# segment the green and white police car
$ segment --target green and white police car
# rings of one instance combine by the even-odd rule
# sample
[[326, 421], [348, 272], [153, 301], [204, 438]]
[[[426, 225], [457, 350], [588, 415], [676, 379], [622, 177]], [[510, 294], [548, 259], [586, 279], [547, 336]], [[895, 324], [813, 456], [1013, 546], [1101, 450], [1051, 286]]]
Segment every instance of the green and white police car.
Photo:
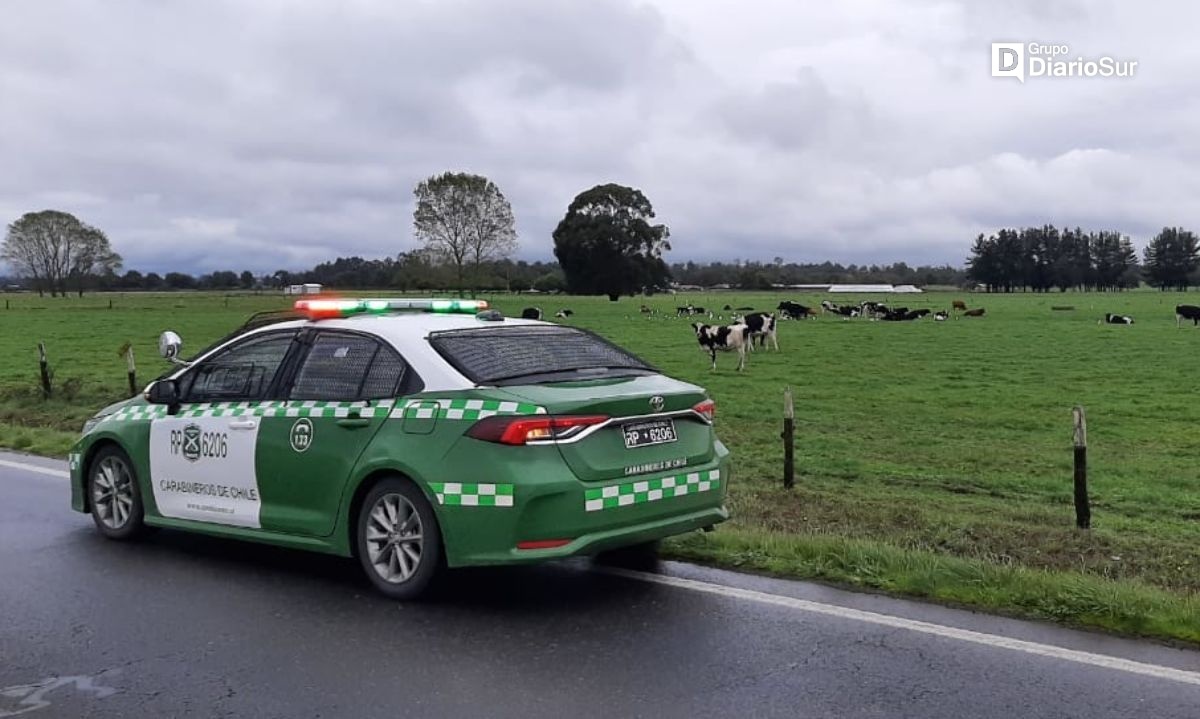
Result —
[[594, 334], [574, 327], [503, 317], [481, 301], [309, 299], [296, 302], [296, 313], [253, 323], [187, 363], [177, 358], [182, 342], [172, 331], [163, 333], [159, 349], [180, 368], [149, 385], [144, 395], [107, 407], [89, 421], [69, 456], [73, 509], [91, 513], [100, 532], [113, 539], [131, 538], [150, 525], [357, 557], [373, 584], [390, 597], [417, 597], [444, 567], [527, 563], [653, 543], [660, 538], [711, 526], [728, 518], [724, 503], [729, 477], [729, 453], [713, 432], [714, 405], [702, 388], [667, 377], [637, 357]]

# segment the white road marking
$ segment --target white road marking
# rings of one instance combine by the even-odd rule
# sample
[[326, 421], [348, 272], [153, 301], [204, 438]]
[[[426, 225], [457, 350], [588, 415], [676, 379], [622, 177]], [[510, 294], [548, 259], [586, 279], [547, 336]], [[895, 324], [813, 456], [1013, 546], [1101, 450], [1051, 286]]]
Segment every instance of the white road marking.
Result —
[[655, 574], [619, 568], [603, 567], [596, 571], [625, 578], [711, 594], [789, 608], [806, 612], [853, 620], [998, 648], [1171, 681], [1200, 686], [1200, 673], [1028, 641], [835, 605], [672, 576]]
[[64, 470], [55, 469], [42, 466], [0, 459], [0, 467], [7, 467], [44, 475], [62, 479], [69, 479], [69, 473]]

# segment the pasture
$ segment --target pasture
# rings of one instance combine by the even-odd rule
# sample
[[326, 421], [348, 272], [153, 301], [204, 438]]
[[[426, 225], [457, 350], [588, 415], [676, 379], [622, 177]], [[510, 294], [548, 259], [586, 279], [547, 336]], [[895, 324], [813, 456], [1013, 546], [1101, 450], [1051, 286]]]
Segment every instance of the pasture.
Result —
[[[1199, 296], [1141, 291], [1117, 294], [992, 295], [949, 293], [881, 297], [776, 293], [694, 293], [644, 298], [492, 297], [493, 304], [512, 317], [534, 304], [549, 318], [564, 306], [576, 312], [567, 322], [596, 331], [637, 353], [669, 374], [706, 386], [717, 403], [718, 433], [737, 458], [730, 490], [735, 519], [714, 533], [670, 543], [672, 554], [757, 569], [815, 576], [877, 588], [1200, 641], [1200, 410], [1190, 368], [1200, 352], [1200, 329], [1175, 326], [1174, 305], [1200, 302]], [[155, 353], [158, 332], [173, 328], [185, 338], [185, 355], [229, 332], [253, 311], [287, 307], [282, 295], [101, 294], [68, 300], [7, 295], [8, 309], [0, 311], [0, 446], [61, 455], [88, 414], [125, 393], [124, 364], [116, 352], [125, 341], [133, 342], [143, 384], [167, 368]], [[697, 344], [689, 322], [719, 320], [675, 317], [675, 306], [693, 303], [727, 316], [725, 305], [771, 310], [784, 298], [815, 307], [822, 298], [847, 303], [870, 298], [930, 310], [949, 309], [954, 298], [987, 310], [986, 317], [892, 323], [834, 317], [779, 323], [780, 352], [755, 351], [738, 374], [735, 353], [719, 354], [715, 373]], [[1093, 530], [1074, 530], [1071, 500], [1071, 406], [1088, 409]], [[796, 399], [796, 489], [782, 490], [781, 410], [784, 385], [792, 385]], [[37, 393], [36, 343], [46, 340], [58, 394], [47, 403]], [[1136, 325], [1097, 325], [1106, 312], [1131, 315]], [[638, 312], [642, 303], [660, 311], [648, 316]]]

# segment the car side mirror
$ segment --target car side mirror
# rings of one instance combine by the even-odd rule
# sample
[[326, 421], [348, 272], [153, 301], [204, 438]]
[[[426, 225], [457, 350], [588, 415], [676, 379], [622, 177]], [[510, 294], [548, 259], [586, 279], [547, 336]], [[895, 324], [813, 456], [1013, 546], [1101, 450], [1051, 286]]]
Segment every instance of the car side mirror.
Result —
[[173, 414], [180, 404], [179, 399], [179, 391], [177, 381], [173, 379], [161, 379], [151, 384], [147, 389], [145, 396], [148, 401], [153, 404], [162, 404], [168, 406], [168, 413]]
[[165, 331], [160, 335], [159, 342], [159, 351], [161, 356], [168, 361], [179, 364], [184, 364], [178, 357], [183, 345], [181, 337], [176, 333], [172, 331]]

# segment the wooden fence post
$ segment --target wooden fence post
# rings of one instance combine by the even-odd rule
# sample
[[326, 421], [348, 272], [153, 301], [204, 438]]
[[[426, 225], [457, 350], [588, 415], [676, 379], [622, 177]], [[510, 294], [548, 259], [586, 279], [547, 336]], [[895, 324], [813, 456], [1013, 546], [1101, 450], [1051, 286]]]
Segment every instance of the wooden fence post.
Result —
[[51, 380], [48, 365], [47, 355], [44, 341], [38, 343], [40, 376], [43, 396], [47, 400], [52, 394]]
[[1090, 528], [1091, 514], [1087, 483], [1087, 433], [1085, 412], [1083, 406], [1077, 406], [1073, 409], [1074, 441], [1074, 499], [1077, 528], [1086, 529]]
[[784, 443], [784, 473], [783, 482], [785, 488], [790, 489], [794, 486], [794, 406], [792, 388], [786, 385], [784, 393], [784, 414], [782, 438]]
[[125, 354], [127, 362], [127, 375], [128, 379], [130, 396], [136, 396], [138, 393], [134, 350], [131, 344], [127, 349]]

